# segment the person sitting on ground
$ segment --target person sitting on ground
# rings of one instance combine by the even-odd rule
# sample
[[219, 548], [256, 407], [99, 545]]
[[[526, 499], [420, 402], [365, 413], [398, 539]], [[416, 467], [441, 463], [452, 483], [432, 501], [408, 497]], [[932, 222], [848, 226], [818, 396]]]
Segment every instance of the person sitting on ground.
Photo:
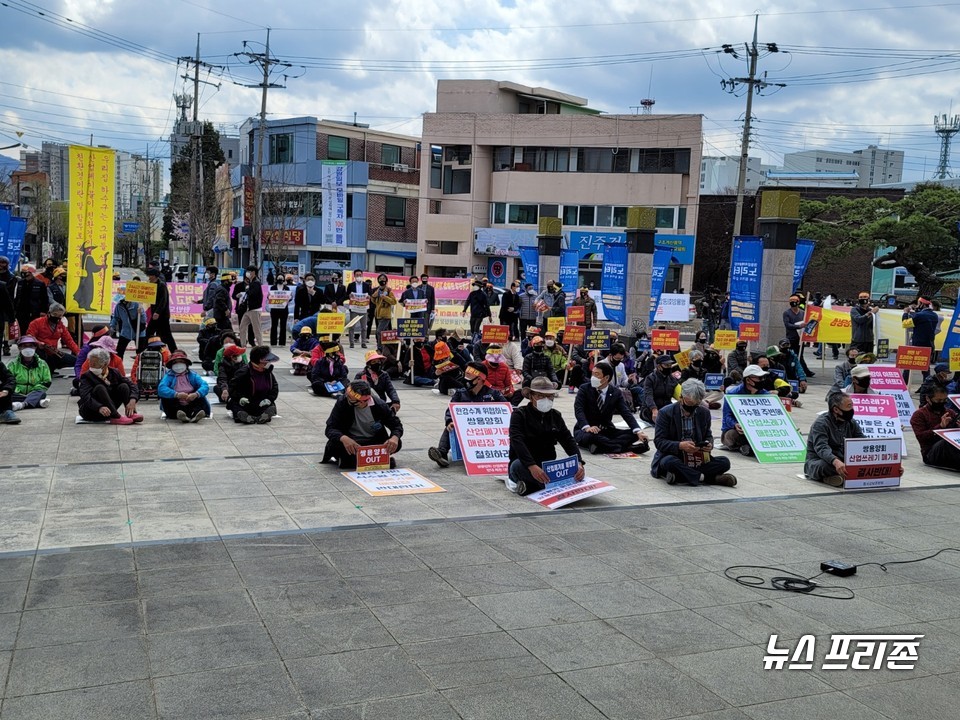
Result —
[[561, 378], [566, 368], [567, 360], [567, 354], [563, 345], [563, 331], [561, 330], [556, 334], [547, 332], [544, 336], [545, 353], [549, 360], [558, 379]]
[[741, 384], [728, 387], [725, 392], [725, 397], [722, 414], [721, 439], [722, 446], [727, 450], [738, 450], [743, 456], [753, 456], [753, 451], [750, 446], [742, 427], [736, 419], [729, 403], [725, 398], [734, 395], [763, 395], [770, 394], [763, 387], [765, 380], [771, 374], [755, 364], [746, 366], [743, 372], [743, 380]]
[[386, 357], [375, 350], [370, 350], [365, 355], [365, 367], [354, 378], [367, 382], [376, 393], [382, 401], [389, 404], [391, 409], [397, 414], [400, 409], [400, 402], [398, 394], [390, 376], [383, 368]]
[[736, 349], [730, 352], [727, 357], [726, 368], [728, 374], [737, 371], [742, 372], [751, 362], [750, 354], [747, 349], [747, 342], [739, 339], [736, 344]]
[[4, 424], [15, 425], [20, 424], [21, 420], [16, 414], [13, 408], [13, 397], [16, 385], [16, 380], [5, 364], [0, 359], [0, 424]]
[[12, 409], [16, 412], [27, 409], [48, 407], [50, 403], [47, 392], [52, 382], [50, 370], [46, 362], [37, 356], [37, 342], [32, 336], [24, 335], [17, 343], [19, 352], [18, 356], [9, 364], [8, 369], [15, 379], [15, 387], [13, 391], [13, 402]]
[[88, 354], [89, 370], [81, 375], [79, 386], [78, 412], [83, 419], [92, 422], [107, 422], [118, 425], [127, 425], [143, 422], [143, 416], [137, 412], [137, 402], [140, 393], [132, 382], [110, 366], [110, 353], [102, 348], [94, 348]]
[[[507, 402], [506, 398], [498, 391], [487, 385], [486, 366], [482, 363], [472, 362], [467, 365], [464, 375], [465, 387], [457, 390], [451, 399], [450, 403], [484, 403]], [[448, 455], [451, 447], [451, 435], [454, 431], [451, 413], [448, 406], [445, 415], [445, 427], [437, 446], [428, 449], [428, 457], [435, 462], [442, 468], [449, 467]]]
[[436, 393], [447, 396], [451, 390], [457, 390], [463, 386], [462, 381], [463, 374], [461, 366], [457, 363], [448, 341], [446, 329], [439, 328], [435, 333], [435, 341], [426, 348], [432, 352], [433, 362], [433, 368], [437, 381]]
[[532, 351], [531, 344], [532, 338], [540, 336], [540, 330], [535, 326], [530, 326], [525, 330], [525, 335], [520, 344], [521, 355], [525, 358]]
[[956, 384], [953, 379], [953, 373], [950, 372], [948, 363], [939, 363], [934, 366], [934, 372], [924, 379], [919, 390], [919, 401], [921, 405], [925, 404], [933, 389], [938, 388], [943, 388], [948, 394], [957, 391]]
[[[606, 361], [601, 361], [594, 366], [590, 382], [582, 385], [575, 399], [574, 406], [576, 421], [574, 435], [577, 444], [593, 453], [622, 453], [629, 452], [644, 453], [649, 450], [649, 440], [640, 428], [620, 389], [612, 385], [615, 369]], [[627, 424], [628, 430], [620, 430], [613, 425], [613, 414], [618, 414]]]
[[845, 440], [849, 438], [864, 438], [864, 434], [854, 417], [853, 402], [848, 394], [841, 392], [834, 392], [829, 395], [827, 401], [828, 408], [826, 413], [819, 415], [812, 425], [808, 434], [804, 472], [807, 478], [835, 487], [843, 487], [846, 468], [843, 461], [845, 448]]
[[509, 471], [505, 484], [508, 490], [519, 495], [525, 495], [544, 489], [550, 479], [541, 467], [544, 461], [557, 459], [556, 445], [560, 445], [568, 456], [577, 456], [579, 463], [575, 478], [579, 483], [584, 477], [584, 465], [578, 446], [560, 413], [552, 407], [558, 391], [547, 377], [536, 377], [522, 392], [528, 402], [514, 411], [511, 416], [509, 435], [510, 440]]
[[216, 383], [214, 387], [214, 393], [224, 405], [229, 406], [230, 400], [230, 393], [229, 389], [237, 370], [246, 363], [243, 358], [245, 357], [244, 348], [237, 345], [228, 345], [224, 350]]
[[805, 373], [801, 362], [796, 353], [794, 352], [788, 339], [781, 339], [778, 344], [779, 354], [776, 359], [783, 367], [786, 375], [785, 379], [797, 381], [800, 393], [805, 393], [807, 386], [807, 377]]
[[771, 368], [769, 358], [761, 354], [757, 359], [757, 365], [768, 374], [762, 379], [761, 388], [782, 398], [790, 398], [794, 406], [798, 407], [802, 407], [802, 402], [799, 398], [799, 395], [786, 380], [784, 380], [770, 372]]
[[[232, 330], [223, 330], [220, 335], [220, 341], [221, 345], [214, 358], [213, 369], [214, 373], [219, 374], [219, 368], [223, 358], [224, 349], [232, 344], [244, 348], [246, 347], [239, 342], [239, 336]], [[246, 350], [243, 356], [244, 362], [247, 362]], [[165, 363], [168, 357], [164, 358]]]
[[217, 325], [217, 322], [215, 318], [210, 317], [203, 320], [197, 337], [198, 345], [198, 356], [201, 362], [201, 366], [205, 372], [213, 374], [213, 366], [217, 351], [222, 347], [221, 332]]
[[412, 353], [409, 347], [405, 346], [404, 357], [409, 358], [412, 354], [413, 364], [413, 377], [411, 382], [411, 377], [409, 363], [405, 366], [402, 380], [403, 384], [413, 385], [417, 387], [433, 387], [436, 383], [436, 377], [434, 369], [432, 353], [429, 347], [420, 339], [415, 339], [412, 344]]
[[512, 377], [509, 368], [507, 368], [499, 345], [490, 345], [487, 349], [484, 361], [487, 375], [487, 383], [492, 388], [500, 392], [516, 407], [522, 400], [522, 395], [514, 389]]
[[249, 362], [238, 368], [229, 387], [230, 401], [227, 408], [233, 413], [235, 422], [246, 424], [265, 424], [271, 422], [273, 417], [277, 415], [276, 401], [279, 393], [278, 384], [273, 372], [273, 363], [280, 359], [266, 346], [257, 346], [251, 350]]
[[947, 409], [948, 390], [940, 386], [932, 386], [924, 405], [915, 412], [911, 418], [911, 426], [919, 443], [924, 464], [960, 472], [960, 451], [946, 439], [937, 434], [935, 430], [945, 430], [959, 427], [956, 412]]
[[703, 404], [707, 392], [703, 382], [689, 378], [680, 385], [680, 401], [664, 408], [659, 414], [655, 428], [654, 443], [656, 450], [651, 466], [652, 477], [666, 479], [669, 485], [684, 481], [687, 485], [712, 484], [735, 487], [738, 479], [729, 472], [730, 462], [727, 457], [712, 455], [714, 440], [712, 433], [710, 412]]
[[547, 377], [558, 388], [559, 382], [551, 358], [547, 356], [546, 351], [545, 340], [540, 337], [534, 337], [531, 342], [531, 351], [523, 360], [522, 368], [523, 382], [523, 387], [528, 387], [534, 377]]
[[370, 385], [366, 382], [358, 380], [350, 383], [344, 394], [336, 401], [327, 420], [325, 433], [327, 441], [321, 463], [336, 461], [341, 469], [355, 469], [357, 448], [373, 445], [386, 445], [390, 456], [390, 467], [396, 467], [394, 456], [402, 447], [403, 426], [400, 420], [387, 404], [373, 396]]
[[859, 349], [854, 346], [849, 346], [845, 352], [846, 357], [843, 362], [839, 363], [834, 370], [834, 382], [829, 392], [839, 391], [846, 387], [850, 384], [851, 372], [854, 367], [858, 365], [859, 361]]
[[339, 397], [348, 383], [348, 370], [340, 356], [340, 347], [337, 342], [329, 341], [321, 343], [321, 347], [324, 353], [323, 357], [315, 361], [310, 371], [309, 378], [314, 394], [321, 397]]
[[663, 354], [657, 358], [656, 369], [645, 377], [643, 383], [643, 406], [640, 411], [641, 418], [647, 422], [655, 423], [660, 410], [670, 404], [674, 398], [679, 381], [674, 374], [675, 362], [672, 356], [668, 354]]
[[314, 334], [311, 328], [304, 326], [296, 337], [290, 348], [292, 355], [290, 375], [301, 376], [308, 375], [312, 364], [312, 359], [314, 351], [319, 347], [319, 340]]
[[76, 363], [76, 356], [79, 352], [79, 348], [63, 322], [65, 311], [64, 306], [58, 303], [54, 303], [49, 306], [48, 312], [33, 320], [29, 325], [26, 334], [35, 338], [38, 343], [38, 350], [41, 358], [45, 360], [53, 373], [63, 368], [73, 368]]
[[[115, 369], [122, 375], [127, 376], [126, 372], [122, 359], [117, 353], [117, 342], [107, 334], [98, 338], [91, 343], [91, 350], [98, 347], [103, 349], [110, 353], [110, 367]], [[80, 368], [80, 374], [85, 372], [90, 368], [86, 358]]]
[[195, 423], [204, 418], [212, 415], [209, 403], [206, 399], [209, 388], [206, 382], [196, 373], [190, 370], [192, 363], [185, 352], [178, 350], [172, 354], [166, 365], [169, 371], [165, 374], [158, 387], [158, 393], [160, 404], [167, 419], [175, 418], [185, 423]]
[[107, 325], [98, 324], [93, 326], [91, 330], [91, 334], [87, 342], [83, 344], [76, 356], [76, 360], [74, 364], [74, 375], [75, 379], [74, 383], [76, 386], [77, 380], [84, 371], [83, 366], [87, 356], [90, 351], [94, 347], [94, 343], [102, 337], [109, 335], [110, 329]]
[[865, 365], [858, 365], [852, 369], [850, 375], [851, 383], [841, 390], [849, 395], [856, 394], [869, 394], [876, 395], [880, 393], [870, 387], [871, 380], [871, 376], [869, 367]]

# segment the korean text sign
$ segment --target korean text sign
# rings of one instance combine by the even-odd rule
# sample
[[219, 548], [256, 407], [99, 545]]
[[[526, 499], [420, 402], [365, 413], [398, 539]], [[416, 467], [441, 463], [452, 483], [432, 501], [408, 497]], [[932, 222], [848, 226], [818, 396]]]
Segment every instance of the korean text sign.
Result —
[[669, 352], [678, 351], [680, 347], [679, 338], [679, 331], [673, 330], [663, 330], [655, 329], [651, 331], [651, 346], [654, 351], [659, 350]]
[[763, 239], [756, 237], [737, 237], [734, 242], [731, 272], [730, 319], [734, 328], [738, 329], [741, 322], [759, 322], [760, 296], [763, 265]]
[[509, 464], [509, 429], [512, 406], [508, 403], [451, 403], [449, 407], [458, 443], [462, 454], [467, 475], [472, 476], [506, 474]]
[[729, 404], [744, 432], [760, 463], [803, 463], [806, 456], [806, 444], [777, 395], [727, 395], [724, 401]]
[[857, 489], [883, 487], [896, 487], [900, 485], [901, 467], [901, 442], [894, 438], [882, 439], [871, 438], [861, 439], [848, 438], [845, 442], [844, 461], [846, 468], [844, 489]]

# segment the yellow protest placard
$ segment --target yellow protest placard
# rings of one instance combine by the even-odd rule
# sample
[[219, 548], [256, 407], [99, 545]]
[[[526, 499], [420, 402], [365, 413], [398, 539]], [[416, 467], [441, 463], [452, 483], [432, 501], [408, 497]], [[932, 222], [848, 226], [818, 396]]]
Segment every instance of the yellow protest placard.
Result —
[[128, 302], [137, 302], [146, 305], [151, 305], [156, 302], [157, 285], [149, 282], [133, 281], [128, 281], [125, 286], [124, 299]]
[[317, 318], [316, 334], [320, 335], [339, 334], [343, 332], [345, 320], [345, 315], [342, 313], [318, 313]]
[[850, 344], [852, 335], [852, 323], [849, 312], [822, 309], [820, 322], [817, 331], [817, 340], [822, 343], [839, 344]]
[[558, 332], [563, 329], [566, 323], [566, 318], [562, 316], [555, 317], [551, 317], [547, 318], [547, 332], [556, 334]]
[[714, 349], [724, 351], [731, 351], [736, 348], [737, 338], [737, 332], [733, 330], [717, 330], [715, 333], [713, 345]]
[[951, 348], [949, 352], [949, 368], [951, 372], [955, 372], [960, 371], [960, 348]]
[[681, 370], [687, 369], [690, 365], [690, 351], [682, 351], [684, 352], [675, 353], [673, 356], [678, 365]]
[[69, 146], [69, 240], [67, 257], [66, 310], [72, 313], [97, 313], [109, 315], [111, 311], [112, 253], [114, 242], [115, 189], [115, 150], [80, 146]]

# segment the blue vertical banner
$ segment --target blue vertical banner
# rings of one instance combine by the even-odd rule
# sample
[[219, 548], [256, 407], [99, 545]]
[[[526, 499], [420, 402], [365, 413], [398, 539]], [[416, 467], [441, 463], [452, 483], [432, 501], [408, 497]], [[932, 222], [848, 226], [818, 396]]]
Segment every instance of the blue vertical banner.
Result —
[[673, 252], [672, 248], [666, 247], [655, 247], [652, 262], [650, 306], [649, 324], [650, 328], [654, 325], [656, 313], [664, 288], [667, 270], [669, 267]]
[[575, 249], [565, 249], [561, 251], [559, 274], [558, 280], [562, 285], [562, 287], [566, 294], [566, 304], [570, 306], [576, 294], [579, 277], [579, 252]]
[[946, 332], [940, 357], [942, 362], [947, 362], [949, 359], [949, 350], [956, 348], [960, 348], [960, 293], [958, 293], [958, 301], [949, 325]]
[[795, 252], [794, 275], [793, 284], [792, 288], [794, 292], [801, 286], [804, 275], [808, 267], [814, 251], [815, 245], [814, 241], [809, 239], [798, 239]]
[[601, 300], [606, 318], [620, 325], [626, 325], [626, 277], [628, 258], [627, 245], [609, 243], [604, 246], [604, 258], [601, 282]]
[[7, 256], [10, 262], [10, 266], [11, 270], [19, 264], [25, 238], [27, 226], [27, 219], [20, 217], [11, 217], [9, 223], [9, 229], [6, 235], [5, 249], [1, 254]]
[[518, 248], [520, 257], [527, 282], [532, 284], [534, 288], [540, 291], [539, 274], [539, 249], [535, 246], [523, 246]]
[[753, 236], [735, 237], [732, 258], [730, 293], [730, 318], [733, 328], [738, 330], [741, 322], [754, 323], [759, 322], [759, 311], [763, 257], [763, 239]]
[[[8, 241], [9, 227], [11, 215], [9, 209], [0, 207], [0, 254], [9, 257], [8, 250]], [[17, 258], [10, 258], [10, 268], [12, 271], [15, 267]]]

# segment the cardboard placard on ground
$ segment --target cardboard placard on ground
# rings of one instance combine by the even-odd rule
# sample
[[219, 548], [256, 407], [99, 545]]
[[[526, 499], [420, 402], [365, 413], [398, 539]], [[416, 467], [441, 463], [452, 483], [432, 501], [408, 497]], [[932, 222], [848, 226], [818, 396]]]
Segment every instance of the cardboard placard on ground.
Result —
[[586, 315], [585, 313], [586, 309], [585, 306], [579, 305], [573, 305], [566, 308], [566, 322], [572, 324], [584, 324]]
[[740, 323], [738, 333], [738, 339], [743, 341], [752, 342], [758, 342], [760, 339], [760, 323]]
[[365, 472], [342, 472], [344, 476], [362, 489], [369, 495], [374, 497], [444, 492], [446, 490], [412, 470], [401, 468], [389, 470], [377, 470]]
[[385, 444], [380, 445], [366, 446], [359, 447], [356, 454], [357, 460], [357, 472], [368, 472], [378, 470], [390, 470], [390, 454]]
[[509, 463], [509, 429], [512, 407], [510, 403], [450, 403], [449, 408], [456, 435], [464, 462], [465, 470], [468, 476], [502, 475], [508, 471]]
[[530, 500], [549, 509], [556, 509], [586, 498], [611, 491], [617, 488], [606, 482], [589, 477], [585, 477], [582, 481], [569, 484], [549, 485], [543, 490], [525, 496]]
[[717, 330], [715, 332], [713, 345], [714, 349], [722, 351], [730, 351], [735, 350], [738, 337], [736, 331], [730, 330]]
[[953, 446], [959, 450], [960, 450], [960, 428], [954, 428], [952, 429], [942, 429], [934, 430], [934, 433], [943, 438]]
[[726, 395], [725, 400], [730, 406], [760, 464], [772, 463], [803, 463], [806, 456], [806, 444], [777, 395]]
[[344, 328], [345, 316], [343, 313], [326, 313], [322, 312], [317, 314], [316, 329], [316, 335], [322, 335], [341, 334]]
[[873, 439], [900, 438], [901, 442], [901, 452], [903, 457], [907, 457], [907, 450], [903, 435], [903, 427], [898, 413], [896, 400], [890, 396], [879, 394], [850, 394], [856, 421], [866, 437]]
[[157, 284], [130, 280], [125, 283], [124, 299], [128, 302], [137, 302], [146, 305], [150, 305], [156, 302]]
[[651, 334], [651, 346], [652, 350], [659, 350], [667, 352], [677, 351], [680, 349], [679, 336], [679, 331], [675, 330], [652, 329]]
[[505, 325], [497, 325], [487, 324], [482, 327], [481, 342], [485, 344], [490, 344], [503, 345], [509, 341], [509, 326]]
[[930, 364], [931, 348], [927, 347], [907, 346], [900, 346], [897, 351], [896, 368], [904, 370], [917, 370], [924, 371], [929, 369]]
[[888, 487], [899, 487], [901, 474], [901, 457], [900, 452], [901, 444], [896, 438], [878, 439], [874, 438], [858, 439], [847, 438], [845, 442], [844, 455], [844, 463], [846, 470], [844, 489], [858, 489]]
[[895, 400], [898, 413], [901, 423], [905, 427], [910, 427], [910, 419], [916, 410], [914, 402], [910, 394], [907, 390], [881, 390], [877, 390], [879, 394], [891, 397]]
[[563, 343], [569, 345], [579, 345], [584, 343], [586, 330], [585, 326], [568, 324], [564, 326], [564, 334]]

